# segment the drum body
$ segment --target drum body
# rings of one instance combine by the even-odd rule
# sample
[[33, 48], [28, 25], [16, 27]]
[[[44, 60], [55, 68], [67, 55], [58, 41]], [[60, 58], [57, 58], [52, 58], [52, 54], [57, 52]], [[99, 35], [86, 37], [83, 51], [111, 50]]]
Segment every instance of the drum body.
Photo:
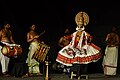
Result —
[[3, 46], [1, 50], [2, 54], [9, 57], [13, 57], [16, 56], [21, 55], [22, 51], [22, 48], [18, 46], [10, 46], [4, 45], [6, 46]]
[[33, 54], [32, 58], [33, 58], [38, 61], [40, 62], [44, 62], [45, 59], [48, 52], [50, 48], [48, 45], [44, 44], [42, 44], [40, 43], [37, 48], [36, 52]]

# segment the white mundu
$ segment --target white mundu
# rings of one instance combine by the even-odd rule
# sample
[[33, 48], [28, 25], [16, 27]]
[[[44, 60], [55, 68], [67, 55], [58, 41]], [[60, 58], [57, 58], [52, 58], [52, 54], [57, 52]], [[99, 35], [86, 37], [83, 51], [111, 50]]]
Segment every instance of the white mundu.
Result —
[[2, 73], [6, 72], [7, 70], [8, 72], [8, 64], [10, 59], [6, 56], [3, 55], [1, 51], [2, 47], [1, 45], [0, 47], [0, 60], [2, 69]]

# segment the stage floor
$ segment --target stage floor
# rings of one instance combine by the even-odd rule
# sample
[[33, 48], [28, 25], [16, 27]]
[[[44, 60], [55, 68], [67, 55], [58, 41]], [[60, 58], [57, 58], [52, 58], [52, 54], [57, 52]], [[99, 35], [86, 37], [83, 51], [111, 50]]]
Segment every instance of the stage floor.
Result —
[[[96, 73], [94, 74], [89, 74], [89, 79], [87, 80], [120, 80], [120, 76], [118, 75], [114, 77], [106, 77], [102, 74], [100, 73]], [[0, 80], [44, 80], [45, 76], [44, 75], [42, 76], [35, 76], [23, 78], [19, 77], [12, 77], [14, 76], [4, 77], [0, 76]], [[66, 74], [61, 73], [61, 74], [56, 73], [56, 75], [54, 72], [53, 74], [49, 74], [49, 78], [51, 78], [51, 80], [70, 80], [69, 76]], [[73, 80], [78, 80], [75, 78], [73, 78]], [[86, 79], [82, 79], [80, 80], [84, 80]]]

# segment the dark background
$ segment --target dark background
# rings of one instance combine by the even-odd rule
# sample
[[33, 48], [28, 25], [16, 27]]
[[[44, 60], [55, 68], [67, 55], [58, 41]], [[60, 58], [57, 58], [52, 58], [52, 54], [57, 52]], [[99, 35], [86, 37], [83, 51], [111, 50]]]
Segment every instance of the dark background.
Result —
[[[25, 1], [27, 2], [21, 1], [14, 1], [8, 0], [10, 1], [3, 0], [5, 1], [0, 1], [0, 25], [2, 28], [4, 20], [5, 21], [7, 21], [11, 23], [11, 29], [13, 33], [13, 37], [16, 43], [21, 45], [23, 49], [23, 52], [19, 59], [18, 57], [18, 62], [25, 62], [25, 61], [27, 57], [28, 49], [29, 45], [26, 41], [26, 35], [29, 29], [30, 24], [35, 23], [37, 26], [37, 31], [39, 34], [45, 30], [46, 31], [41, 37], [41, 38], [45, 43], [51, 47], [51, 48], [48, 54], [51, 61], [54, 63], [57, 55], [57, 53], [60, 49], [60, 48], [57, 44], [57, 42], [62, 35], [63, 35], [66, 28], [69, 28], [71, 34], [72, 33], [75, 31], [76, 25], [75, 21], [75, 17], [78, 12], [82, 11], [86, 12], [89, 16], [90, 20], [89, 24], [86, 27], [86, 31], [90, 33], [93, 37], [93, 43], [97, 45], [102, 48], [103, 54], [106, 45], [105, 42], [105, 38], [107, 34], [111, 29], [111, 27], [115, 26], [119, 28], [118, 29], [120, 28], [120, 11], [118, 2], [114, 1], [105, 1], [107, 2], [100, 0], [43, 0], [37, 1], [39, 0]], [[89, 68], [90, 72], [102, 72], [102, 57], [98, 62], [89, 64]]]

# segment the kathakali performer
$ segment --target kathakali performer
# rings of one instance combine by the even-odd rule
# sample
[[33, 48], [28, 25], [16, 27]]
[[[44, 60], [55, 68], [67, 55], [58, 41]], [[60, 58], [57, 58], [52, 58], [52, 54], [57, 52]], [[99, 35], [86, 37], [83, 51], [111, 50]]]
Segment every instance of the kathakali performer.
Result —
[[58, 53], [58, 57], [57, 55], [56, 61], [66, 66], [72, 66], [74, 64], [87, 64], [89, 63], [98, 61], [101, 57], [101, 52], [100, 54], [101, 48], [97, 46], [91, 42], [92, 38], [92, 36], [85, 31], [85, 26], [88, 24], [89, 20], [89, 16], [84, 12], [80, 12], [76, 15], [75, 20], [77, 24], [76, 31], [72, 34], [68, 36], [65, 37], [72, 40], [70, 42], [67, 46], [63, 47]]

